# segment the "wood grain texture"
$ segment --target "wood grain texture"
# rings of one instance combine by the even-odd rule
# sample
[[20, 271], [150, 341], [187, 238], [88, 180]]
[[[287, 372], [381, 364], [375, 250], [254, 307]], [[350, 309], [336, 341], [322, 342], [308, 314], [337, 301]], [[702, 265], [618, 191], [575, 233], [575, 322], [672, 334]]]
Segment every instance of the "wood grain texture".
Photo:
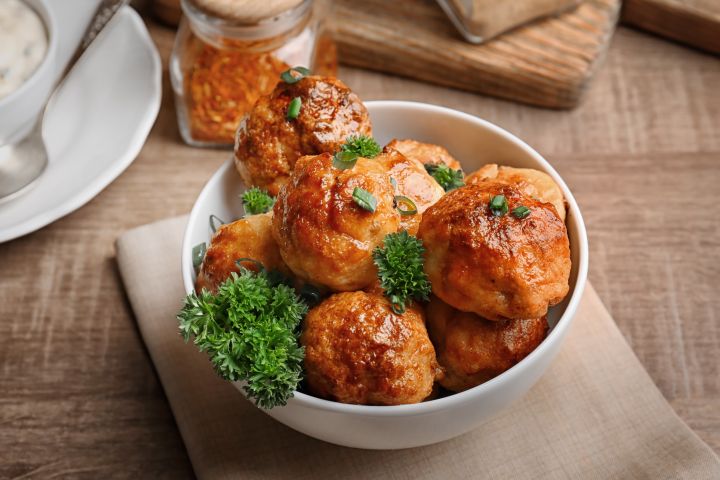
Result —
[[623, 4], [622, 17], [623, 22], [694, 47], [716, 54], [720, 55], [720, 2], [716, 0], [625, 0]]
[[438, 6], [432, 0], [368, 1], [337, 0], [335, 4], [334, 19], [341, 60], [347, 64], [419, 79], [433, 83], [551, 108], [570, 108], [578, 104], [606, 50], [617, 19], [620, 0], [587, 0], [576, 9], [518, 28], [482, 45], [473, 45], [465, 43]]
[[[720, 224], [713, 210], [720, 199], [720, 90], [720, 61], [627, 29], [620, 29], [612, 42], [606, 62], [583, 104], [572, 112], [544, 110], [351, 68], [341, 68], [341, 77], [365, 99], [395, 98], [442, 104], [484, 117], [521, 136], [553, 162], [576, 194], [587, 223], [591, 245], [590, 278], [645, 367], [676, 410], [716, 452], [720, 452], [720, 298], [717, 293], [720, 282]], [[228, 156], [228, 152], [187, 148], [180, 143], [166, 71], [163, 106], [147, 144], [129, 169], [86, 206], [38, 232], [0, 246], [0, 478], [192, 478], [193, 473], [155, 373], [139, 337], [116, 270], [113, 247], [114, 238], [128, 228], [189, 211], [204, 182]], [[174, 32], [151, 24], [151, 33], [158, 44], [166, 66]]]

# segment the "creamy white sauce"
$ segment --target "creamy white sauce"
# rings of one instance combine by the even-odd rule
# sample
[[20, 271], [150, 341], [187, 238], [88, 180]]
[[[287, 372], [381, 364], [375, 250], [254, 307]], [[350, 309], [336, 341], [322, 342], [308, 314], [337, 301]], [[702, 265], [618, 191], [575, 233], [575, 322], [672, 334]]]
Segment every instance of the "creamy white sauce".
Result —
[[0, 98], [5, 97], [20, 87], [33, 73], [45, 57], [48, 45], [47, 35], [44, 24], [39, 16], [31, 7], [21, 0], [0, 0]]

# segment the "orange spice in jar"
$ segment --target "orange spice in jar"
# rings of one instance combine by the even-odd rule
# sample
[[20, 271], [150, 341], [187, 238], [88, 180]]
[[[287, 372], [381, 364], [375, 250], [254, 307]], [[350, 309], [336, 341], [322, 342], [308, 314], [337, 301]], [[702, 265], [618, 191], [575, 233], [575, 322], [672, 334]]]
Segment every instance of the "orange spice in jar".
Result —
[[334, 43], [326, 33], [312, 0], [265, 0], [261, 2], [250, 0], [181, 0], [184, 15], [179, 28], [170, 62], [170, 74], [176, 101], [176, 108], [181, 135], [185, 142], [194, 146], [219, 147], [232, 147], [238, 124], [260, 96], [270, 93], [278, 81], [281, 73], [292, 66], [305, 66], [321, 74], [334, 75], [337, 67]]

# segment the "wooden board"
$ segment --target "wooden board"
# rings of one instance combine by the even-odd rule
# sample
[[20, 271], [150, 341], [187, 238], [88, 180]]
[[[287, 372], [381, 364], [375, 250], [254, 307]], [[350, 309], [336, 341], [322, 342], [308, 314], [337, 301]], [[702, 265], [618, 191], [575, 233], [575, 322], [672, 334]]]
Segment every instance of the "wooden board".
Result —
[[392, 73], [443, 85], [550, 108], [570, 108], [577, 105], [604, 55], [617, 20], [620, 0], [588, 0], [570, 12], [535, 22], [507, 33], [482, 45], [473, 45], [465, 42], [439, 7], [431, 0], [364, 1], [336, 0], [334, 18], [341, 61], [346, 64]]
[[623, 7], [622, 18], [623, 22], [674, 40], [720, 55], [720, 0], [625, 0]]

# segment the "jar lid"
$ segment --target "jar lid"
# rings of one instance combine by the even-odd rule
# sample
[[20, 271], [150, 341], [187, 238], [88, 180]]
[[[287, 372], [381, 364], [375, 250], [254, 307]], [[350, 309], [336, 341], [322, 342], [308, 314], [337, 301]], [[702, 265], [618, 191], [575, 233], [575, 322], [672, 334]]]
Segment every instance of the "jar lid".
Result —
[[293, 9], [305, 1], [303, 0], [264, 0], [260, 1], [256, 0], [189, 0], [196, 8], [206, 14], [239, 23], [248, 24], [256, 24], [275, 17]]

